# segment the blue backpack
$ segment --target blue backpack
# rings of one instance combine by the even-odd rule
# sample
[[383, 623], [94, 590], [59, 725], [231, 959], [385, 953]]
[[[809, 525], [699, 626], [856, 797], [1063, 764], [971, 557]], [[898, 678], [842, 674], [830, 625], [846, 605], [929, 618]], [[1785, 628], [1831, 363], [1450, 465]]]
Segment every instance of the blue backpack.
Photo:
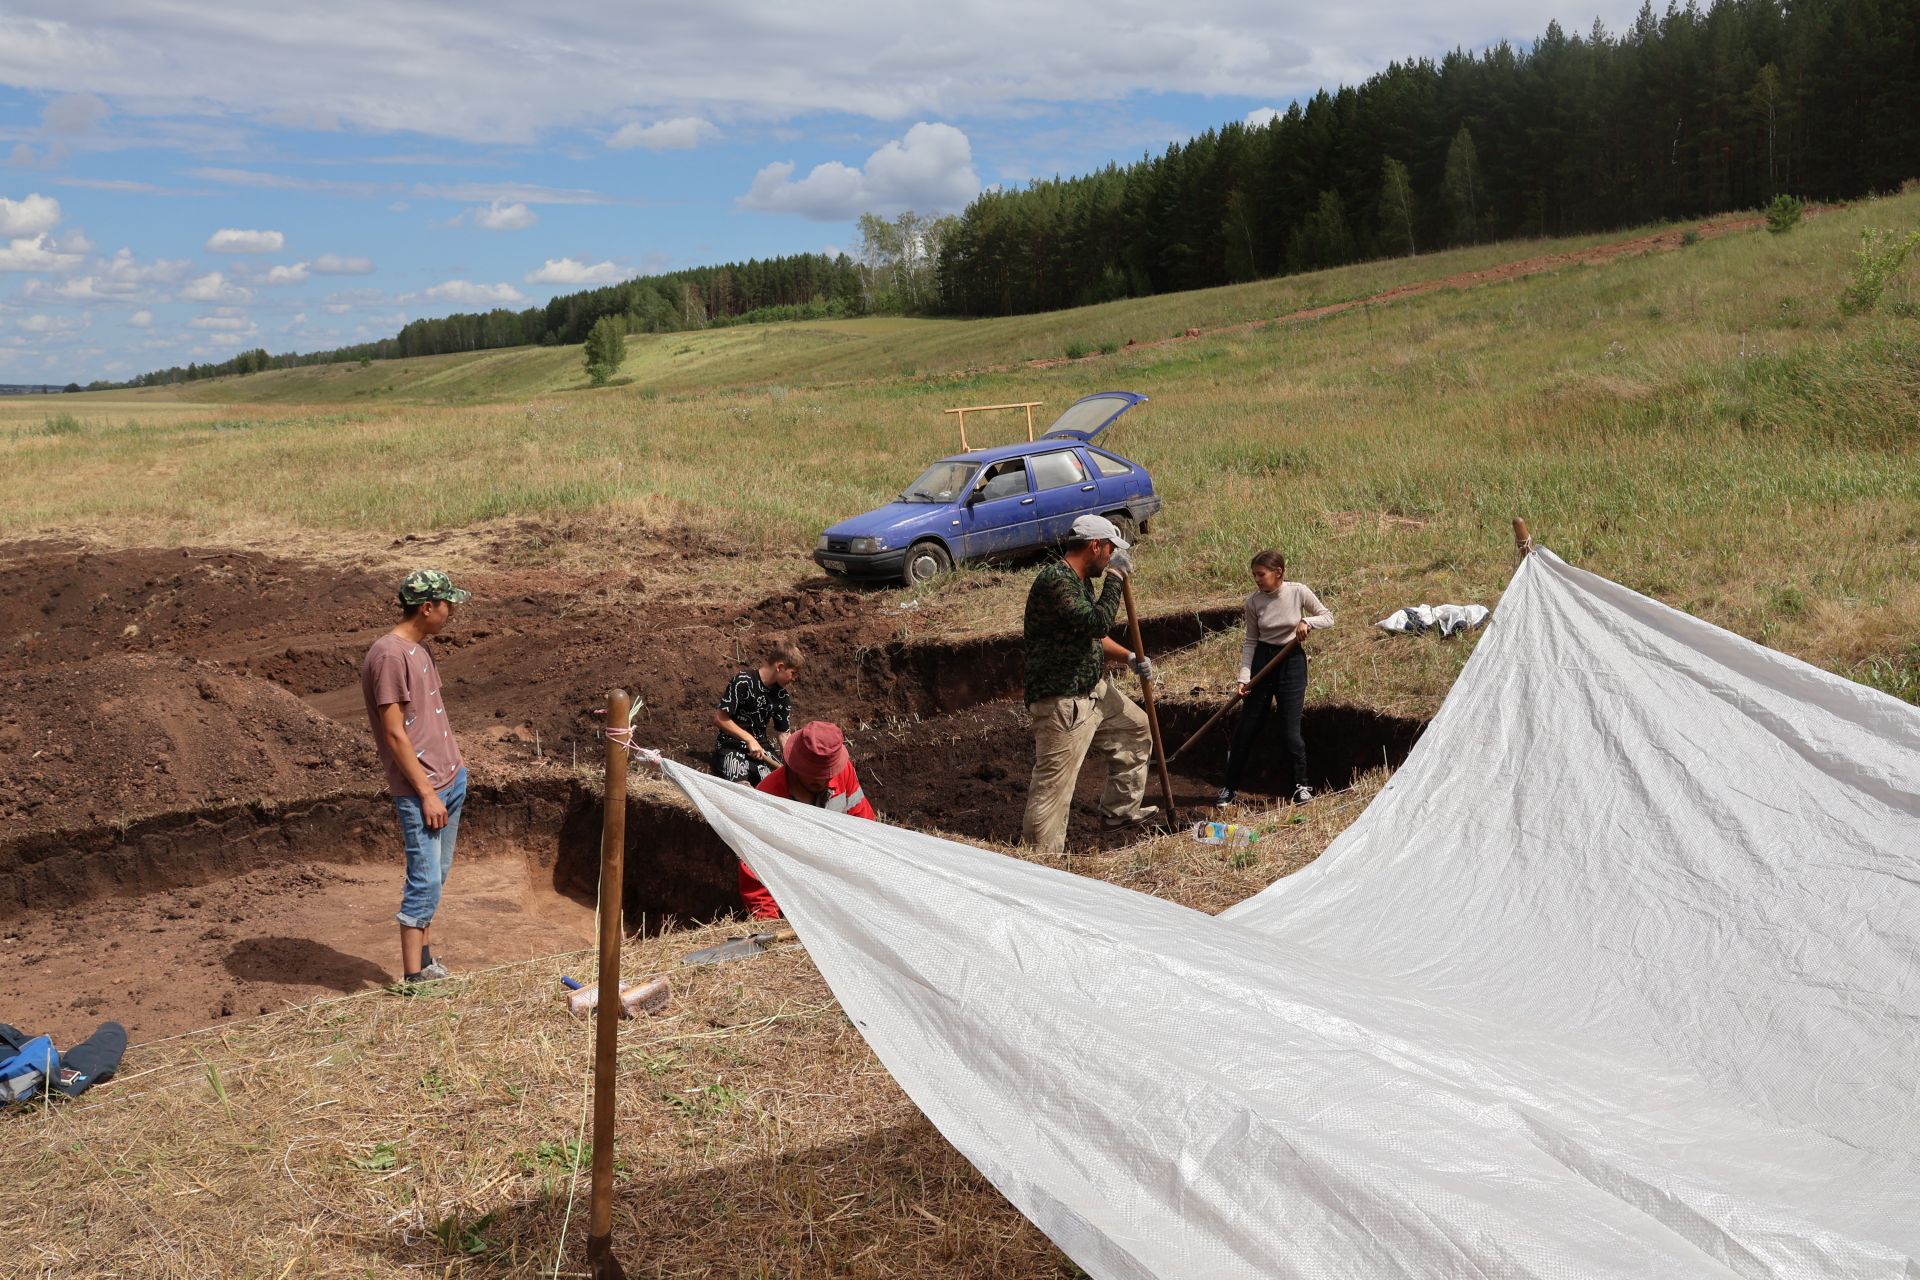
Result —
[[56, 1079], [60, 1069], [60, 1056], [49, 1035], [28, 1039], [11, 1026], [0, 1024], [0, 1054], [8, 1055], [0, 1058], [0, 1103], [24, 1101], [39, 1093], [49, 1080]]

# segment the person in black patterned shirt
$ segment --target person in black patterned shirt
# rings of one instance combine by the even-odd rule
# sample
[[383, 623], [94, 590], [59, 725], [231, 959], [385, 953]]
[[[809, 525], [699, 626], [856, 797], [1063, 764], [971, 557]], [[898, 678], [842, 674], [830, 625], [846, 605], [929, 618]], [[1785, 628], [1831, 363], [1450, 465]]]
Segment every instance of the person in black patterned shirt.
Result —
[[764, 662], [757, 668], [736, 673], [723, 692], [712, 721], [718, 730], [712, 764], [715, 775], [753, 787], [781, 766], [786, 740], [791, 731], [791, 701], [788, 688], [798, 676], [803, 658], [796, 644], [778, 639], [769, 647]]

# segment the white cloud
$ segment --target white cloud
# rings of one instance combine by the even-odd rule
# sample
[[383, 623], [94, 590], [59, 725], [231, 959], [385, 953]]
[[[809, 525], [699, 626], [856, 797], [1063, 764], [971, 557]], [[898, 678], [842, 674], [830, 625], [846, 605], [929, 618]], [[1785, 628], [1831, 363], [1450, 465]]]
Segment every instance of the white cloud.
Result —
[[[219, 5], [168, 5], [162, 22], [138, 10], [64, 0], [9, 0], [0, 19], [0, 82], [23, 91], [82, 91], [185, 120], [259, 123], [270, 117], [378, 133], [405, 131], [492, 144], [526, 144], [555, 128], [597, 129], [609, 120], [749, 120], [778, 125], [818, 112], [892, 122], [1016, 112], [1038, 103], [1122, 102], [1141, 93], [1232, 95], [1268, 101], [1380, 68], [1394, 58], [1446, 52], [1468, 32], [1534, 35], [1545, 20], [1528, 0], [1483, 0], [1468, 17], [1440, 5], [1385, 23], [1335, 5], [1292, 13], [1283, 24], [1264, 0], [1201, 0], [1174, 7], [1148, 0], [1062, 0], [1047, 7], [1001, 0], [903, 8], [880, 0], [849, 0], [803, 13], [773, 0], [732, 0], [720, 7], [652, 11], [642, 23], [609, 6], [516, 6], [448, 0], [348, 0], [276, 13], [272, 21], [237, 22]], [[1598, 15], [1617, 30], [1630, 22], [1640, 0], [1598, 0]]]
[[523, 277], [526, 283], [580, 286], [599, 286], [612, 284], [631, 277], [634, 272], [608, 261], [590, 264], [570, 258], [546, 259], [543, 266]]
[[400, 298], [402, 302], [420, 300], [475, 307], [492, 307], [526, 301], [525, 296], [508, 283], [487, 284], [458, 280], [451, 280], [427, 289], [421, 295]]
[[95, 94], [82, 92], [63, 95], [52, 100], [43, 109], [41, 118], [43, 126], [49, 133], [67, 135], [80, 135], [88, 133], [109, 115], [104, 101]]
[[761, 168], [739, 205], [760, 212], [792, 214], [823, 221], [842, 221], [866, 212], [897, 213], [907, 209], [936, 213], [959, 210], [981, 190], [980, 180], [972, 164], [970, 141], [962, 131], [944, 123], [916, 123], [903, 137], [874, 151], [860, 170], [833, 160], [816, 166], [804, 179], [792, 180], [795, 167], [791, 162], [776, 162]]
[[33, 193], [17, 201], [0, 197], [0, 236], [29, 237], [53, 230], [61, 220], [61, 207], [56, 199]]
[[719, 132], [711, 122], [699, 117], [680, 117], [645, 125], [633, 122], [624, 125], [608, 138], [606, 146], [615, 149], [640, 148], [653, 151], [693, 149]]
[[282, 332], [291, 332], [302, 329], [308, 324], [309, 318], [306, 313], [298, 313], [289, 319], [282, 327]]
[[254, 278], [255, 283], [267, 286], [289, 285], [307, 282], [309, 275], [309, 264], [304, 261], [291, 264], [273, 265], [267, 272]]
[[248, 230], [225, 228], [215, 231], [204, 244], [207, 251], [217, 253], [246, 254], [280, 252], [284, 247], [285, 239], [284, 234], [276, 230]]
[[226, 281], [223, 273], [215, 271], [196, 278], [178, 292], [179, 299], [187, 301], [229, 303], [251, 302], [252, 295], [250, 290]]
[[1258, 129], [1265, 126], [1281, 116], [1282, 112], [1272, 106], [1264, 106], [1249, 111], [1244, 118], [1244, 123], [1250, 128]]
[[495, 199], [489, 205], [468, 210], [466, 215], [477, 227], [492, 231], [516, 231], [532, 227], [538, 220], [538, 216], [524, 202], [506, 203]]
[[354, 309], [350, 303], [324, 303], [322, 309], [328, 315], [345, 315]]
[[141, 296], [143, 291], [139, 285], [121, 284], [96, 275], [74, 276], [58, 282], [31, 280], [21, 294], [28, 300], [84, 305], [97, 304], [126, 304]]
[[153, 313], [149, 310], [143, 309], [134, 312], [128, 318], [127, 322], [130, 326], [143, 329], [151, 328], [153, 321]]
[[367, 275], [374, 271], [373, 263], [367, 257], [345, 256], [327, 253], [319, 256], [308, 264], [313, 274], [336, 276]]
[[190, 319], [187, 323], [188, 328], [207, 331], [229, 333], [245, 332], [253, 329], [253, 321], [243, 316], [204, 315]]
[[18, 318], [15, 323], [18, 328], [26, 332], [46, 336], [56, 336], [76, 333], [86, 328], [91, 318], [84, 314], [79, 315], [55, 316], [37, 313]]
[[109, 279], [117, 283], [134, 284], [170, 284], [183, 279], [191, 269], [191, 261], [184, 259], [156, 259], [149, 263], [142, 264], [129, 249], [122, 247], [110, 261], [97, 264], [99, 270]]
[[14, 238], [4, 247], [0, 247], [0, 272], [60, 272], [72, 269], [83, 261], [84, 255], [77, 252], [65, 252], [51, 235], [44, 232], [30, 237]]

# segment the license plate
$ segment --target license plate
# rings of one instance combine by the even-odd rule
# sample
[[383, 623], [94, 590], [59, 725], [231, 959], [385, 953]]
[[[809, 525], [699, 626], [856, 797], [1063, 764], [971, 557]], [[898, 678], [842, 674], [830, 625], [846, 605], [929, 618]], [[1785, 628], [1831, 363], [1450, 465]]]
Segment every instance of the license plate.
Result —
[[847, 571], [847, 563], [843, 561], [828, 559], [824, 559], [820, 562], [824, 568], [829, 571], [843, 573]]

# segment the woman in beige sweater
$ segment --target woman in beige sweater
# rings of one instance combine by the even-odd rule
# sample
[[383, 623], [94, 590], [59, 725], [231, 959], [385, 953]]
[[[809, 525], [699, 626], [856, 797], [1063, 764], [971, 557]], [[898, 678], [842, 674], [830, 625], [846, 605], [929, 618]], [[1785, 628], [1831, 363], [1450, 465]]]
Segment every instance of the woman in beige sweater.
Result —
[[1307, 656], [1303, 645], [1296, 645], [1274, 671], [1254, 685], [1253, 677], [1277, 655], [1290, 639], [1303, 641], [1310, 630], [1332, 627], [1335, 619], [1308, 586], [1285, 580], [1286, 561], [1278, 551], [1264, 549], [1252, 558], [1250, 567], [1256, 590], [1245, 602], [1245, 634], [1237, 682], [1245, 703], [1228, 753], [1225, 784], [1216, 802], [1223, 807], [1237, 802], [1240, 784], [1273, 704], [1278, 704], [1282, 739], [1290, 769], [1287, 793], [1295, 804], [1309, 802], [1314, 796], [1307, 779], [1307, 761], [1301, 719], [1307, 676]]

